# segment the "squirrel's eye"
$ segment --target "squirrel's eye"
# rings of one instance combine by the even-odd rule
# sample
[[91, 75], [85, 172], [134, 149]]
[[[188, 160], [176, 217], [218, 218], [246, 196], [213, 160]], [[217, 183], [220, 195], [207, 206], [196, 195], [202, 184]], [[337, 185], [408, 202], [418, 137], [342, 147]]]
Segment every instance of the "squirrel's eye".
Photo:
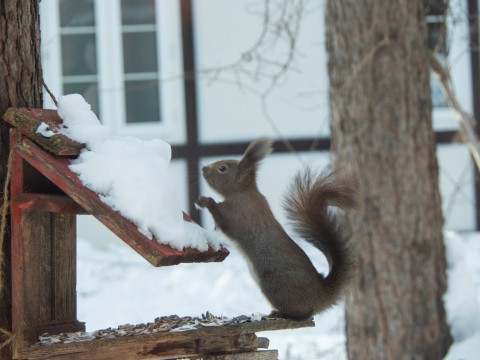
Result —
[[226, 165], [221, 165], [218, 168], [218, 170], [220, 173], [224, 173], [228, 171], [228, 166]]

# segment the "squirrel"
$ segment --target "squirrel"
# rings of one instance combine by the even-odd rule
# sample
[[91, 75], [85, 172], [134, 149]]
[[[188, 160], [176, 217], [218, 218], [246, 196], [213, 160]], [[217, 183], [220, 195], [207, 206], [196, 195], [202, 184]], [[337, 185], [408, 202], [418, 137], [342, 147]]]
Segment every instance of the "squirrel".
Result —
[[259, 192], [256, 181], [258, 163], [272, 152], [272, 141], [268, 138], [260, 138], [249, 145], [240, 160], [221, 160], [202, 167], [203, 176], [211, 188], [224, 197], [224, 201], [219, 203], [210, 197], [200, 197], [196, 202], [199, 207], [208, 209], [220, 229], [237, 244], [250, 266], [252, 274], [264, 294], [274, 308], [271, 315], [300, 321], [306, 320], [336, 304], [353, 276], [354, 269], [353, 252], [348, 243], [348, 236], [338, 219], [327, 207], [334, 206], [347, 210], [356, 206], [356, 193], [351, 182], [336, 179], [334, 171], [330, 168], [315, 176], [310, 169], [298, 173], [285, 196], [284, 205], [289, 219], [300, 236], [324, 253], [329, 264], [329, 272], [326, 277], [317, 271], [307, 255], [289, 236], [275, 218], [265, 197]]

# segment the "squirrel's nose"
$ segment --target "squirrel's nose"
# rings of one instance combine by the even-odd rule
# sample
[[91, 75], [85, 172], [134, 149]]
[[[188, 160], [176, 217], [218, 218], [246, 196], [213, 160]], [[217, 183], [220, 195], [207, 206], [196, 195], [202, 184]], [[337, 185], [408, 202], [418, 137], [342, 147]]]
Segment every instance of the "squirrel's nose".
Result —
[[204, 173], [210, 168], [207, 166], [203, 166], [202, 169], [202, 170]]

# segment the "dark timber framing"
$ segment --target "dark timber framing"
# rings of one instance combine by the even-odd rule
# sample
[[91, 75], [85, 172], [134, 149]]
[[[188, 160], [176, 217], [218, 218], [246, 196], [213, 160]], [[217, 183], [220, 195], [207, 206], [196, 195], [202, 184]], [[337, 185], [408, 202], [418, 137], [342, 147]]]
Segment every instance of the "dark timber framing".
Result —
[[[195, 68], [195, 51], [192, 0], [181, 0], [183, 54], [185, 77], [185, 94], [187, 141], [186, 145], [177, 145], [172, 147], [173, 159], [184, 159], [187, 164], [189, 213], [195, 221], [201, 221], [200, 214], [194, 207], [194, 201], [200, 196], [199, 173], [202, 158], [209, 157], [239, 157], [248, 145], [250, 141], [236, 142], [201, 143], [198, 131], [198, 120]], [[477, 125], [479, 129], [480, 109], [479, 57], [478, 50], [479, 36], [478, 32], [477, 15], [478, 8], [476, 0], [468, 0], [471, 30], [471, 53], [474, 112], [477, 121]], [[330, 139], [326, 137], [318, 138], [297, 138], [287, 139], [295, 150], [299, 152], [305, 152], [314, 151], [325, 152], [330, 150]], [[456, 131], [435, 131], [435, 137], [437, 145], [444, 145], [454, 142]], [[290, 152], [282, 141], [275, 141], [274, 146], [275, 152], [280, 153]], [[480, 203], [480, 183], [477, 171], [475, 178], [476, 204]], [[480, 213], [477, 207], [476, 212], [476, 227], [480, 229]]]
[[200, 214], [195, 208], [193, 203], [199, 196], [198, 173], [199, 159], [200, 161], [199, 152], [198, 119], [195, 72], [195, 55], [193, 27], [192, 0], [183, 0], [180, 2], [181, 10], [181, 21], [182, 33], [184, 72], [185, 76], [184, 85], [185, 106], [187, 137], [187, 144], [183, 146], [185, 155], [180, 155], [178, 147], [172, 148], [173, 156], [177, 157], [185, 158], [187, 163], [187, 181], [188, 185], [189, 213], [195, 221], [200, 222]]
[[[476, 120], [476, 132], [479, 133], [480, 127], [480, 77], [479, 40], [478, 4], [478, 0], [468, 0], [468, 17], [469, 21], [470, 51], [471, 68], [472, 88], [473, 114]], [[480, 214], [478, 206], [480, 203], [480, 181], [478, 169], [474, 166], [475, 186], [476, 221], [476, 229], [480, 230]]]

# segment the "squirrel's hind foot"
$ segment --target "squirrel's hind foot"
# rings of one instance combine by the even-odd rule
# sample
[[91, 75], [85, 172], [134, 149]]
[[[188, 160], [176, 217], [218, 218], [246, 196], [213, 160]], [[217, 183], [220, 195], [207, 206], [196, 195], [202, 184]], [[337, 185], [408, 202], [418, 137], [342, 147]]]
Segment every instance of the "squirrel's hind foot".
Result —
[[289, 315], [285, 313], [278, 310], [272, 310], [270, 314], [266, 317], [270, 318], [283, 319], [298, 321], [305, 321], [313, 318], [311, 314], [307, 315], [303, 314], [296, 316]]

